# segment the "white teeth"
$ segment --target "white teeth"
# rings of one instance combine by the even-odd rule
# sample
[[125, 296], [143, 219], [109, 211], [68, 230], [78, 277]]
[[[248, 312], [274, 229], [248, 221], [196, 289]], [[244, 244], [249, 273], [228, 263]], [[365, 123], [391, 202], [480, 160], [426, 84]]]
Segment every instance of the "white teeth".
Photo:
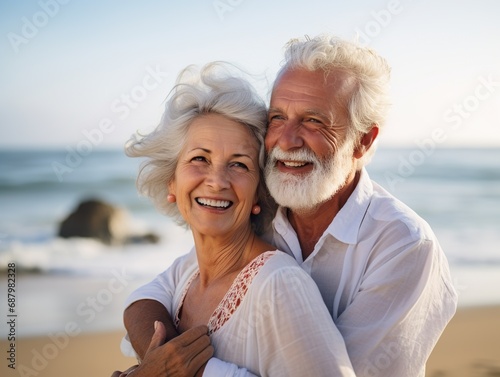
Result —
[[283, 164], [287, 167], [299, 167], [304, 166], [308, 163], [307, 162], [303, 162], [287, 161], [283, 161]]
[[230, 206], [231, 202], [229, 201], [219, 200], [215, 200], [203, 198], [197, 198], [197, 202], [200, 204], [207, 206], [215, 207], [220, 208], [226, 208]]

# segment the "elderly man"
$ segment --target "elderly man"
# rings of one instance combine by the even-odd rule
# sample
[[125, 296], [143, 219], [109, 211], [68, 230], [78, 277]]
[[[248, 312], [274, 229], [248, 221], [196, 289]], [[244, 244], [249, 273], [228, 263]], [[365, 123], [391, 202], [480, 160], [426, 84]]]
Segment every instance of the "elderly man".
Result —
[[[280, 206], [272, 225], [269, 238], [276, 247], [289, 253], [315, 280], [333, 320], [343, 336], [348, 353], [357, 376], [388, 376], [401, 377], [424, 376], [426, 361], [443, 330], [456, 310], [457, 296], [452, 286], [447, 261], [434, 234], [424, 220], [370, 179], [364, 167], [375, 150], [374, 144], [383, 125], [388, 105], [387, 90], [389, 83], [390, 69], [385, 61], [371, 50], [333, 37], [321, 36], [316, 38], [290, 42], [286, 52], [286, 62], [274, 82], [269, 111], [269, 125], [266, 141], [268, 158], [265, 176], [270, 193]], [[163, 305], [171, 299], [168, 286], [175, 283], [175, 271], [134, 292], [125, 313], [125, 323], [132, 343], [138, 355], [143, 356], [153, 335], [153, 321], [158, 320], [168, 325], [170, 318]], [[222, 376], [238, 367], [213, 358], [205, 366], [204, 375]], [[196, 346], [190, 340], [177, 346], [196, 356]], [[163, 327], [155, 342], [161, 344], [165, 335]], [[195, 357], [186, 356], [186, 365]]]

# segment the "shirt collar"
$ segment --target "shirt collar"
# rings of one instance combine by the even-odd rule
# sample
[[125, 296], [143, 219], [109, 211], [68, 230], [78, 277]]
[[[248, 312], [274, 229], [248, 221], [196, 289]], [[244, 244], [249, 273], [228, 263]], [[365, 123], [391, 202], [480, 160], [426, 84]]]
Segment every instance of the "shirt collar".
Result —
[[326, 231], [341, 242], [349, 244], [354, 244], [358, 242], [358, 236], [360, 227], [369, 206], [373, 192], [373, 185], [365, 168], [361, 170], [359, 182], [347, 201], [338, 213]]
[[[368, 208], [373, 192], [373, 185], [367, 171], [363, 168], [361, 171], [359, 182], [345, 204], [325, 231], [324, 235], [330, 234], [341, 242], [349, 244], [353, 244], [357, 243], [359, 230], [364, 217]], [[289, 229], [293, 229], [287, 218], [287, 210], [283, 207], [279, 207], [273, 222], [274, 229], [280, 234], [285, 235]]]

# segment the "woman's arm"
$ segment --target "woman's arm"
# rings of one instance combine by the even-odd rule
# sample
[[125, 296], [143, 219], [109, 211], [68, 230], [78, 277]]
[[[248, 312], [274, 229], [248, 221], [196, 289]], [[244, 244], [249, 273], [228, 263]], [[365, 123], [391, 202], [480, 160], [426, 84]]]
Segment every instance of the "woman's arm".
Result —
[[[195, 252], [191, 252], [175, 260], [173, 264], [167, 269], [150, 282], [136, 289], [127, 299], [125, 304], [126, 308], [124, 312], [124, 324], [128, 332], [127, 336], [124, 340], [123, 344], [131, 343], [124, 348], [130, 349], [130, 344], [138, 357], [142, 360], [150, 343], [154, 330], [153, 331], [155, 321], [159, 321], [163, 323], [167, 331], [166, 336], [166, 341], [169, 341], [178, 335], [168, 309], [173, 307], [174, 294], [180, 279], [186, 271], [193, 268], [197, 265]], [[134, 356], [129, 354], [122, 349], [129, 356]]]
[[156, 320], [164, 324], [165, 330], [165, 343], [176, 337], [178, 333], [174, 325], [169, 313], [163, 304], [154, 300], [147, 299], [137, 301], [131, 304], [124, 312], [124, 324], [132, 346], [139, 358], [143, 359], [150, 344], [154, 331], [154, 324]]

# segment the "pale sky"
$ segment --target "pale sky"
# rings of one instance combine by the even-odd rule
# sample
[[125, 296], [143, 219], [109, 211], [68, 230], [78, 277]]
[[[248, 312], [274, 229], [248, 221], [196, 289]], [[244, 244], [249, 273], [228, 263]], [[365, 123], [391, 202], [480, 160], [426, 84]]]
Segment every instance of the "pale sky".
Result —
[[76, 147], [81, 141], [93, 137], [94, 148], [121, 147], [135, 130], [148, 131], [157, 124], [163, 111], [163, 102], [179, 71], [189, 64], [202, 64], [214, 60], [227, 60], [262, 78], [261, 91], [264, 95], [281, 63], [284, 45], [291, 38], [328, 32], [351, 40], [357, 33], [361, 41], [371, 46], [387, 59], [392, 67], [392, 107], [386, 129], [380, 138], [381, 146], [414, 146], [432, 139], [439, 146], [500, 146], [500, 2], [496, 0], [461, 1], [457, 0], [430, 1], [424, 0], [358, 1], [345, 2], [329, 0], [279, 1], [257, 0], [191, 0], [175, 1], [157, 0], [129, 1], [40, 0], [35, 1], [3, 0], [0, 5], [0, 147]]

